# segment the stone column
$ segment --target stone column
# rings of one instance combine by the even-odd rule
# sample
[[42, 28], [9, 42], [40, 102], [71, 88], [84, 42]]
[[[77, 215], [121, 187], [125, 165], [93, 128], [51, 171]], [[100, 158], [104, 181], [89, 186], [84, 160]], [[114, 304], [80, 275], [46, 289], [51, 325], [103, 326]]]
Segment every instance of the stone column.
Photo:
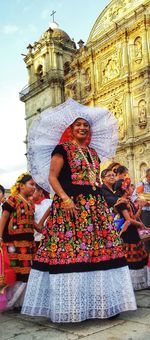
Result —
[[148, 64], [149, 62], [149, 58], [148, 43], [148, 32], [147, 28], [146, 15], [145, 16], [145, 21], [144, 19], [145, 26], [144, 30], [142, 34], [142, 41], [143, 45], [142, 43], [143, 47], [142, 45], [143, 51], [143, 59], [144, 63]]
[[[128, 88], [126, 94], [126, 108], [125, 108], [127, 120], [127, 125], [128, 129], [127, 132], [127, 136], [128, 142], [130, 139], [131, 143], [134, 136], [133, 125], [133, 115], [131, 103], [131, 93], [129, 88]], [[129, 83], [128, 86], [129, 87]]]
[[131, 178], [131, 182], [132, 180], [135, 184], [135, 174], [134, 159], [134, 154], [131, 147], [129, 147], [127, 151], [127, 158], [129, 166], [128, 165], [129, 174]]

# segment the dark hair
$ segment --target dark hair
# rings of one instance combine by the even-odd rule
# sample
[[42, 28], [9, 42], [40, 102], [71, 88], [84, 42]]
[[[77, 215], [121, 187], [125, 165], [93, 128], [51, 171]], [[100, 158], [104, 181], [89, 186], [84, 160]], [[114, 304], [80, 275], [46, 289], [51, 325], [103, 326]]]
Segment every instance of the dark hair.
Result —
[[121, 197], [126, 191], [126, 190], [122, 188], [122, 183], [125, 181], [122, 179], [120, 180], [118, 180], [114, 185], [114, 189], [117, 196]]
[[122, 174], [129, 171], [128, 170], [125, 166], [119, 166], [115, 171], [116, 174]]
[[0, 186], [0, 190], [3, 194], [4, 196], [5, 192], [5, 189], [1, 184]]
[[114, 189], [116, 192], [117, 196], [121, 197], [129, 188], [131, 184], [131, 182], [130, 178], [125, 178], [127, 179], [121, 179], [117, 181], [116, 182], [114, 185]]
[[114, 171], [113, 168], [116, 167], [120, 167], [121, 165], [121, 164], [117, 162], [114, 162], [110, 164], [107, 168], [107, 169], [111, 171], [111, 170]]
[[18, 182], [24, 184], [29, 181], [32, 180], [32, 176], [29, 174], [27, 174]]
[[37, 190], [42, 190], [43, 194], [45, 197], [46, 198], [50, 198], [49, 194], [46, 190], [41, 187], [36, 183], [35, 185]]

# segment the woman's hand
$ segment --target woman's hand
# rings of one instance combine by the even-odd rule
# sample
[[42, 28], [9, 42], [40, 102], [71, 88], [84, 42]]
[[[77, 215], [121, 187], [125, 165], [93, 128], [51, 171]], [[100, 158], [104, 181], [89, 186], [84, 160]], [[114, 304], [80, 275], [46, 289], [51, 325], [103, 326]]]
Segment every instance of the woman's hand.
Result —
[[73, 201], [69, 196], [67, 199], [63, 200], [63, 209], [65, 210], [66, 214], [72, 217], [73, 217], [75, 216], [77, 211], [76, 211], [77, 209]]
[[122, 204], [122, 203], [127, 204], [128, 204], [129, 201], [127, 201], [129, 200], [123, 197], [122, 197], [118, 198], [118, 199], [115, 204], [115, 206]]

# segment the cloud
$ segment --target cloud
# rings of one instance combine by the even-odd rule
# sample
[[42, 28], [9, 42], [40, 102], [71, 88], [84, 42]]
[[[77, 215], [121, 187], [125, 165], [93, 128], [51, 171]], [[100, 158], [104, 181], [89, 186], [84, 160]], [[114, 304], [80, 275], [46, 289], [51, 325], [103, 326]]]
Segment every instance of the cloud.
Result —
[[41, 13], [41, 18], [44, 19], [48, 19], [46, 18], [50, 17], [50, 11], [48, 9], [44, 9]]
[[25, 166], [19, 169], [20, 170], [12, 171], [8, 172], [1, 175], [0, 176], [0, 182], [5, 188], [9, 189], [16, 181], [19, 175], [27, 171], [26, 167]]
[[37, 26], [33, 24], [29, 24], [27, 27], [27, 32], [31, 33], [35, 33], [39, 30], [37, 30]]
[[16, 27], [18, 26], [11, 24], [7, 24], [9, 25], [4, 25], [1, 30], [3, 32], [1, 33], [8, 34], [12, 34], [16, 33], [19, 29], [19, 27]]

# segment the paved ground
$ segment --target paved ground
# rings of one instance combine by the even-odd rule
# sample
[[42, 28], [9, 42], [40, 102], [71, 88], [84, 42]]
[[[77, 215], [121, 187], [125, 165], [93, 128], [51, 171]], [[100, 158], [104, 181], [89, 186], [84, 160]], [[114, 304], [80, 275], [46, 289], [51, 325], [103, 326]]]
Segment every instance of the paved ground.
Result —
[[28, 317], [12, 312], [7, 312], [0, 315], [0, 340], [10, 340], [14, 339], [19, 340], [83, 340], [150, 340], [150, 290], [144, 290], [136, 293], [138, 310], [134, 312], [128, 312], [122, 313], [118, 319], [110, 321], [110, 320], [105, 321], [99, 320], [91, 320], [75, 324], [53, 324], [48, 319]]

